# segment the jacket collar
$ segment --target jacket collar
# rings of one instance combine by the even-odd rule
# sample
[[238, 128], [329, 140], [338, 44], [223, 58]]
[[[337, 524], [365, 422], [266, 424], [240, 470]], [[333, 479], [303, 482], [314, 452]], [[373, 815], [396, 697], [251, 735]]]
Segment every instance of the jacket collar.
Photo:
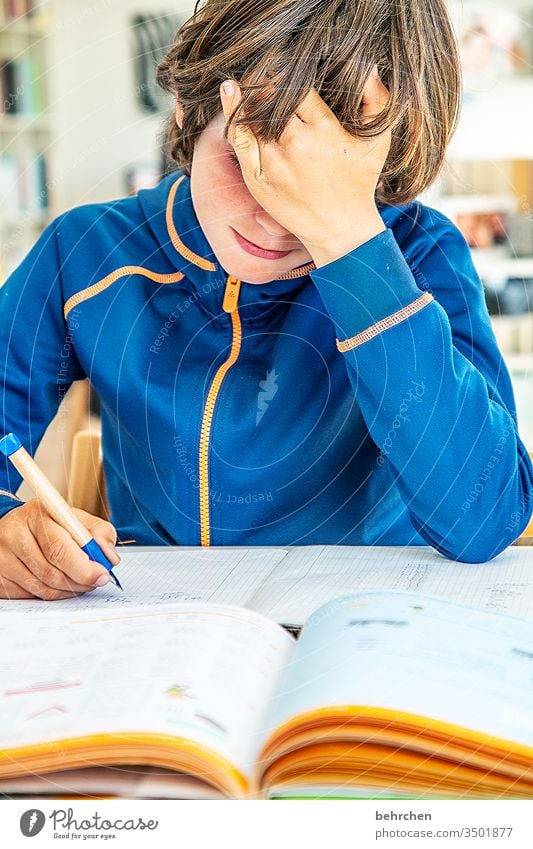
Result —
[[[162, 179], [155, 188], [139, 190], [138, 199], [143, 213], [162, 250], [175, 268], [183, 273], [196, 289], [198, 302], [213, 318], [224, 314], [222, 304], [227, 273], [217, 259], [198, 221], [192, 202], [189, 177], [177, 170]], [[315, 268], [314, 263], [308, 263], [295, 269], [268, 283], [259, 285], [242, 282], [239, 298], [239, 310], [242, 318], [262, 318], [278, 301], [310, 284], [309, 271]]]

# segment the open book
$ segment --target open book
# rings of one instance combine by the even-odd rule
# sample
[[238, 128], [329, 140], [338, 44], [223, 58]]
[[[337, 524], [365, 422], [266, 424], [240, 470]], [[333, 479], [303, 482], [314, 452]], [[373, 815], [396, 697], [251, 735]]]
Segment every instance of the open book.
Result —
[[50, 612], [47, 616], [3, 613], [0, 622], [2, 657], [0, 664], [0, 793], [102, 793], [161, 797], [296, 797], [533, 798], [533, 622], [416, 593], [362, 591], [325, 603], [309, 617], [297, 641], [271, 619], [241, 607], [195, 602]]

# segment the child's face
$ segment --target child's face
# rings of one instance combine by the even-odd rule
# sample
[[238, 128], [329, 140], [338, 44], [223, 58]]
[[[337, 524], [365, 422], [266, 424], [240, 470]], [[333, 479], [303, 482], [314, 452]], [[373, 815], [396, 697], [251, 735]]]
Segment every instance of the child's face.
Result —
[[[191, 194], [196, 215], [217, 259], [229, 274], [245, 282], [261, 284], [277, 279], [286, 272], [313, 260], [301, 242], [274, 219], [259, 205], [248, 189], [244, 181], [232, 147], [223, 137], [225, 121], [221, 110], [203, 130], [195, 144], [191, 172]], [[253, 255], [253, 247], [242, 241], [240, 237], [264, 249], [277, 252], [269, 256]]]

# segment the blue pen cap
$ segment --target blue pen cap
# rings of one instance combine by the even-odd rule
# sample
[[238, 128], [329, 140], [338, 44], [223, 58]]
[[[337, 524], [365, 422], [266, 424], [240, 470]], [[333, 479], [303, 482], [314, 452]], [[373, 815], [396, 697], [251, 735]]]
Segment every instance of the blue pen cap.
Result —
[[82, 546], [82, 550], [88, 555], [91, 560], [104, 566], [108, 571], [112, 570], [113, 566], [101, 549], [95, 539], [91, 539], [86, 545]]
[[0, 440], [0, 451], [7, 457], [8, 457], [23, 446], [20, 440], [14, 433], [9, 433]]
[[94, 538], [82, 547], [82, 550], [88, 555], [91, 560], [104, 566], [109, 572], [110, 576], [116, 585], [122, 590], [122, 586], [113, 571], [112, 572], [113, 566], [104, 553]]

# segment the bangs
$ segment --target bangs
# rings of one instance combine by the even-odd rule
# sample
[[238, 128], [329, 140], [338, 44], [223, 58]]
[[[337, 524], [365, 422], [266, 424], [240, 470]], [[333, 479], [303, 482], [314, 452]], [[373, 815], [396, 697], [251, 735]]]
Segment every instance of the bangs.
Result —
[[[278, 141], [287, 123], [312, 86], [317, 90], [345, 130], [362, 138], [371, 138], [390, 128], [393, 137], [375, 197], [384, 204], [408, 203], [435, 181], [443, 165], [446, 148], [457, 125], [461, 95], [460, 64], [456, 38], [443, 0], [412, 0], [333, 0], [328, 3], [314, 1], [257, 3], [246, 0], [208, 0], [178, 31], [173, 45], [157, 71], [158, 84], [179, 98], [184, 110], [183, 129], [178, 128], [173, 115], [167, 126], [166, 141], [169, 158], [189, 175], [195, 139], [220, 109], [219, 86], [226, 78], [234, 78], [241, 86], [242, 100], [229, 121], [246, 124], [265, 142]], [[375, 64], [390, 96], [385, 109], [364, 126], [361, 119], [363, 87]]]

